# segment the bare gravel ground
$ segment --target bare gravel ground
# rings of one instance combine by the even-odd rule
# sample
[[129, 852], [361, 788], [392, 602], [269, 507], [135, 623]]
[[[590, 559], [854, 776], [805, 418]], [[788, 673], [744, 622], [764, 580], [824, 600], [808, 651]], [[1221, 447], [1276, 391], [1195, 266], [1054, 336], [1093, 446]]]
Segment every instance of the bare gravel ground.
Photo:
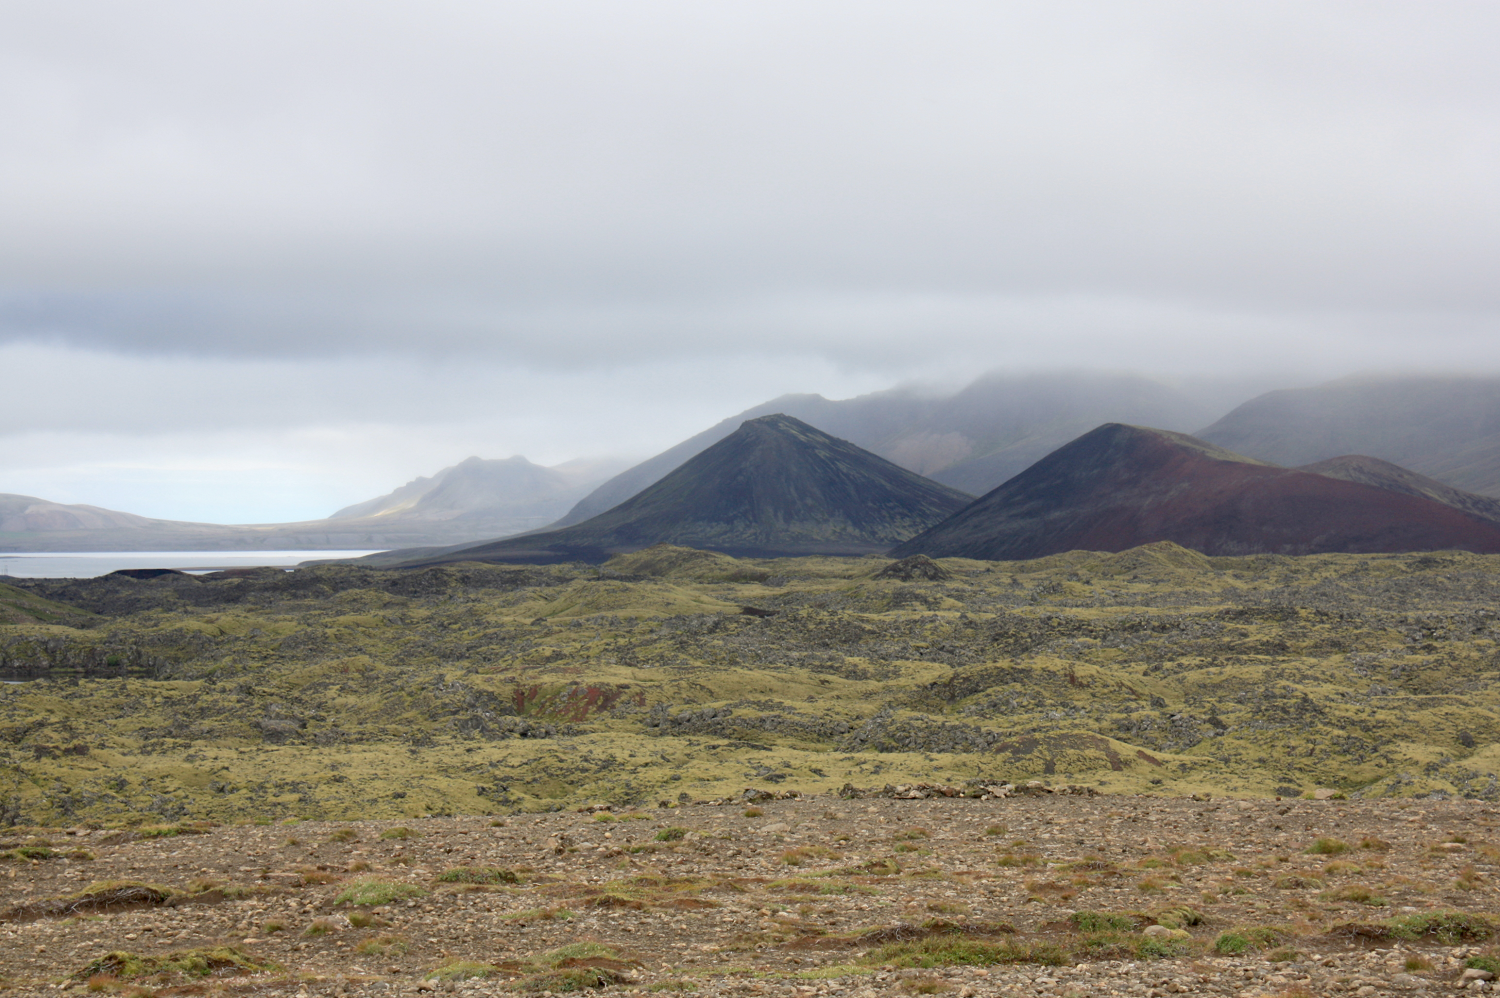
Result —
[[[694, 992], [700, 995], [1116, 995], [1211, 994], [1240, 995], [1405, 994], [1454, 989], [1468, 964], [1495, 956], [1497, 810], [1484, 801], [1253, 800], [1045, 795], [994, 800], [803, 799], [614, 812], [225, 826], [173, 835], [86, 829], [11, 830], [0, 867], [0, 990], [7, 994], [393, 995], [429, 990], [485, 995], [517, 991]], [[157, 905], [46, 915], [45, 900], [72, 897], [100, 881], [137, 881], [178, 891]], [[112, 952], [145, 958], [226, 947], [259, 973], [220, 968], [203, 976], [102, 959]], [[338, 899], [359, 889], [387, 891], [366, 905]], [[1484, 991], [1482, 968], [1463, 986]]]

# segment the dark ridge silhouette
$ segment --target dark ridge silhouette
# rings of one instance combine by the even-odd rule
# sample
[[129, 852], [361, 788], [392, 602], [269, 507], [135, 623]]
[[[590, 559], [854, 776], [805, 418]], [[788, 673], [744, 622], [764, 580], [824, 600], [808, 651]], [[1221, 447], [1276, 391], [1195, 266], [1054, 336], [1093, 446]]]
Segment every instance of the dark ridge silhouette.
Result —
[[1208, 555], [1366, 553], [1458, 549], [1484, 553], [1500, 552], [1500, 525], [1431, 499], [1310, 472], [1265, 464], [1184, 434], [1114, 423], [1101, 426], [1059, 449], [945, 521], [893, 549], [892, 555], [1018, 560], [1075, 550], [1116, 551], [1167, 540]]
[[925, 478], [786, 415], [776, 414], [750, 420], [640, 493], [601, 514], [574, 526], [424, 555], [402, 564], [410, 566], [462, 561], [506, 561], [540, 563], [574, 560], [597, 562], [617, 554], [665, 543], [752, 557], [811, 555], [859, 555], [882, 552], [963, 508], [973, 497]]
[[147, 581], [164, 577], [195, 579], [196, 577], [176, 569], [152, 568], [143, 568], [139, 569], [123, 569], [112, 571], [109, 575], [129, 578], [143, 581]]

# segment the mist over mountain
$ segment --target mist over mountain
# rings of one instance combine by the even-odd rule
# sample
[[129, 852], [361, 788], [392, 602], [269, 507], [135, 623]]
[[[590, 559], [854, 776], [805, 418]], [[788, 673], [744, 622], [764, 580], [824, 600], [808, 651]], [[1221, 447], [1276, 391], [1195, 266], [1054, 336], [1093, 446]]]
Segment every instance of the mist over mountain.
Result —
[[1408, 377], [1343, 379], [1313, 387], [1272, 391], [1245, 402], [1196, 434], [1203, 439], [1248, 456], [1288, 466], [1301, 466], [1345, 455], [1365, 455], [1388, 461], [1460, 489], [1489, 496], [1500, 496], [1500, 377]]
[[615, 554], [664, 543], [756, 557], [819, 554], [858, 555], [883, 551], [965, 507], [973, 497], [916, 474], [790, 416], [775, 414], [751, 419], [644, 490], [602, 514], [568, 527], [414, 558], [409, 565], [462, 561], [599, 561]]
[[795, 417], [912, 471], [974, 495], [988, 491], [1069, 440], [1103, 422], [1133, 422], [1189, 431], [1244, 398], [1206, 385], [1178, 389], [1141, 376], [1080, 373], [1013, 375], [990, 373], [949, 395], [931, 395], [900, 388], [833, 402], [819, 395], [786, 395], [729, 418], [603, 483], [555, 524], [559, 528], [584, 521], [623, 502], [738, 428], [746, 420], [777, 411]]
[[1428, 498], [1353, 481], [1263, 463], [1181, 433], [1108, 423], [1072, 441], [944, 522], [892, 550], [893, 557], [915, 554], [1000, 560], [1033, 558], [1073, 550], [1116, 551], [1165, 540], [1209, 555], [1359, 553], [1457, 549], [1486, 553], [1500, 552], [1500, 525]]

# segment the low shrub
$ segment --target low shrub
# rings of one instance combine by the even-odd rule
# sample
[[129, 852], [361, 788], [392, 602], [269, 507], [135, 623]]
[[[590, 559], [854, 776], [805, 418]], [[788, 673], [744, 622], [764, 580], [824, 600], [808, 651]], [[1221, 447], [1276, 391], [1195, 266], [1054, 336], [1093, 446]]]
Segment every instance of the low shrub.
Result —
[[388, 881], [377, 878], [361, 878], [350, 883], [334, 899], [334, 904], [346, 904], [356, 906], [375, 906], [425, 895], [427, 891], [413, 884]]
[[1324, 885], [1323, 881], [1315, 877], [1292, 874], [1276, 877], [1273, 882], [1274, 887], [1285, 890], [1302, 889], [1321, 889]]
[[528, 908], [505, 914], [501, 916], [508, 924], [523, 925], [538, 921], [559, 920], [569, 920], [574, 916], [570, 910], [557, 908]]
[[1252, 951], [1262, 951], [1277, 946], [1289, 936], [1285, 931], [1273, 927], [1257, 926], [1234, 929], [1221, 933], [1216, 939], [1213, 945], [1214, 951], [1220, 955], [1233, 956]]
[[1371, 906], [1385, 906], [1388, 902], [1367, 885], [1354, 884], [1329, 890], [1322, 893], [1321, 897], [1327, 900], [1350, 901]]
[[997, 865], [1003, 867], [1029, 867], [1039, 865], [1041, 861], [1040, 856], [1033, 854], [1025, 854], [1017, 855], [1013, 853], [1006, 853], [997, 860]]
[[438, 968], [428, 976], [441, 981], [460, 981], [486, 978], [498, 968], [490, 964], [462, 960], [449, 963]]
[[195, 834], [205, 834], [211, 829], [205, 824], [177, 824], [173, 825], [165, 825], [143, 826], [134, 830], [135, 837], [146, 839], [172, 837]]
[[894, 860], [886, 859], [874, 859], [861, 864], [833, 869], [811, 872], [809, 876], [826, 877], [838, 877], [871, 876], [882, 877], [899, 875], [903, 870]]
[[555, 994], [599, 988], [605, 988], [620, 984], [627, 980], [625, 975], [610, 968], [589, 966], [585, 967], [572, 967], [549, 971], [516, 981], [510, 986], [517, 990], [550, 992]]
[[481, 884], [517, 884], [520, 880], [512, 870], [492, 868], [454, 867], [439, 875], [438, 881], [446, 883]]
[[1202, 914], [1190, 906], [1183, 905], [1174, 907], [1161, 909], [1153, 915], [1157, 923], [1172, 929], [1179, 929], [1185, 926], [1196, 926], [1203, 922]]
[[1115, 932], [1124, 932], [1134, 930], [1136, 923], [1135, 919], [1128, 915], [1112, 914], [1089, 911], [1078, 911], [1069, 918], [1073, 925], [1080, 931], [1088, 933]]
[[1391, 919], [1385, 923], [1393, 938], [1409, 941], [1431, 938], [1446, 946], [1455, 946], [1461, 943], [1487, 940], [1495, 934], [1495, 925], [1485, 916], [1467, 912], [1443, 911], [1407, 915]]
[[99, 975], [106, 975], [121, 980], [129, 980], [160, 976], [180, 975], [186, 977], [220, 977], [276, 971], [284, 969], [272, 962], [252, 957], [232, 946], [175, 951], [158, 955], [137, 954], [121, 951], [111, 952], [93, 961], [73, 976], [73, 980], [84, 981]]
[[1326, 837], [1320, 837], [1303, 852], [1313, 855], [1334, 855], [1341, 854], [1349, 850], [1347, 843], [1337, 839]]
[[409, 951], [409, 945], [402, 937], [394, 935], [382, 935], [361, 941], [355, 948], [359, 954], [373, 956], [396, 956], [403, 955]]
[[1008, 964], [1035, 964], [1058, 966], [1067, 963], [1066, 955], [1060, 946], [1049, 942], [1004, 940], [995, 944], [954, 935], [935, 935], [924, 939], [889, 944], [880, 947], [866, 956], [865, 963], [913, 968], [962, 965], [985, 966]]
[[1134, 945], [1135, 956], [1139, 960], [1174, 959], [1186, 955], [1189, 945], [1188, 940], [1163, 937], [1143, 936], [1135, 938]]

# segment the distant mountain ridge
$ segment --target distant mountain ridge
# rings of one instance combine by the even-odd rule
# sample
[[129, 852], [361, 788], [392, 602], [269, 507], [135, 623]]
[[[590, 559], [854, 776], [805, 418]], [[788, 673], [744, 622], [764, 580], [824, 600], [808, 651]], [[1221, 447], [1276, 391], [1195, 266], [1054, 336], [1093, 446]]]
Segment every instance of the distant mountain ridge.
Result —
[[74, 505], [57, 503], [36, 497], [13, 494], [0, 494], [0, 535], [31, 532], [130, 529], [148, 529], [157, 524], [172, 523], [89, 505]]
[[227, 525], [155, 519], [93, 506], [63, 504], [28, 496], [0, 494], [0, 551], [240, 550], [389, 548], [466, 543], [538, 529], [554, 520], [624, 462], [573, 462], [553, 468], [540, 467], [521, 457], [493, 461], [472, 457], [431, 477], [414, 480], [389, 494], [339, 510], [328, 519], [278, 524]]
[[0, 496], [0, 551], [447, 547], [575, 525], [623, 504], [750, 420], [779, 411], [920, 475], [975, 495], [987, 493], [1101, 423], [1157, 426], [1176, 433], [1209, 423], [1198, 437], [1230, 452], [1289, 467], [1331, 464], [1307, 470], [1439, 502], [1490, 520], [1500, 513], [1488, 500], [1500, 498], [1500, 378], [1363, 378], [1264, 393], [1224, 413], [1204, 385], [1174, 388], [1138, 376], [1092, 374], [988, 375], [944, 396], [897, 388], [841, 401], [814, 395], [785, 395], [724, 421], [631, 468], [573, 462], [548, 469], [519, 457], [496, 460], [471, 459], [339, 511], [327, 519], [285, 524], [233, 525], [184, 523], [25, 496]]
[[601, 561], [613, 555], [665, 543], [746, 556], [764, 557], [818, 554], [853, 555], [881, 552], [966, 506], [973, 497], [918, 475], [790, 416], [774, 414], [745, 421], [740, 427], [626, 501], [581, 524], [442, 552], [416, 553], [406, 566], [462, 561]]
[[532, 463], [521, 455], [505, 459], [487, 460], [473, 456], [428, 478], [419, 478], [383, 496], [340, 509], [329, 520], [390, 519], [466, 522], [452, 525], [467, 532], [488, 531], [491, 537], [535, 530], [550, 524], [625, 462], [618, 461], [575, 462], [550, 468]]
[[575, 486], [567, 477], [519, 456], [488, 461], [473, 455], [457, 465], [443, 469], [431, 477], [420, 477], [386, 494], [336, 511], [328, 519], [348, 519], [369, 516], [384, 516], [418, 512], [442, 518], [466, 514], [518, 500], [528, 502], [540, 495], [561, 493]]
[[1272, 391], [1250, 399], [1195, 435], [1240, 453], [1286, 466], [1303, 466], [1345, 455], [1366, 455], [1387, 461], [1471, 493], [1500, 497], [1500, 377], [1446, 377], [1422, 375], [1393, 378], [1349, 378], [1308, 388]]
[[1115, 423], [1099, 427], [1054, 452], [944, 522], [893, 549], [892, 556], [964, 557], [991, 560], [1027, 559], [1073, 550], [1116, 551], [1167, 540], [1208, 555], [1358, 553], [1456, 549], [1485, 553], [1500, 552], [1500, 524], [1419, 494], [1264, 463], [1183, 434]]

